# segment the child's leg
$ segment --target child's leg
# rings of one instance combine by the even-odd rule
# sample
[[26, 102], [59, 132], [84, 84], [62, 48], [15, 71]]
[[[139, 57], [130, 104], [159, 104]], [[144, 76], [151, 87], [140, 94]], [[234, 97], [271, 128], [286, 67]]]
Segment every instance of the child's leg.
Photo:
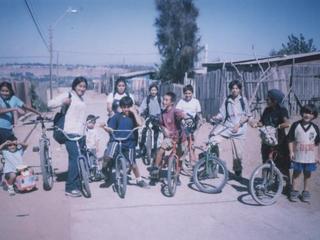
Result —
[[133, 164], [131, 168], [133, 172], [136, 179], [140, 179], [141, 177], [138, 166], [135, 164]]
[[301, 173], [301, 171], [294, 170], [293, 172], [292, 181], [292, 189], [293, 191], [297, 191], [297, 186], [299, 177]]
[[308, 185], [309, 187], [309, 181], [311, 177], [311, 172], [306, 170], [302, 173], [304, 173], [304, 186], [303, 191], [309, 191]]
[[5, 174], [5, 178], [6, 180], [8, 185], [12, 186], [14, 183], [16, 178], [16, 174], [12, 172], [8, 173]]

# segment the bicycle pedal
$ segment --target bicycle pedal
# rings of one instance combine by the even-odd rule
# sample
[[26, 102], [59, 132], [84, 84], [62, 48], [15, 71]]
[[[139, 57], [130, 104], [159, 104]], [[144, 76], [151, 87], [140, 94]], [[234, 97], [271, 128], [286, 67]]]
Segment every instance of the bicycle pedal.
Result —
[[39, 152], [40, 150], [38, 146], [34, 146], [32, 149], [33, 152]]

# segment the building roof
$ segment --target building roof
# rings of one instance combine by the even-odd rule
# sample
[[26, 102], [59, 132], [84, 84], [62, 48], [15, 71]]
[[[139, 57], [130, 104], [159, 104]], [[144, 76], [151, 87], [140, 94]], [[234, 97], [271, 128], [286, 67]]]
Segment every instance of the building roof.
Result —
[[144, 71], [138, 71], [126, 73], [120, 74], [118, 77], [122, 79], [127, 79], [137, 77], [145, 76], [150, 75], [155, 73], [155, 71], [153, 70], [146, 70]]
[[232, 63], [236, 66], [240, 68], [246, 68], [251, 67], [249, 68], [259, 67], [258, 62], [262, 65], [263, 67], [267, 67], [270, 63], [271, 66], [278, 65], [282, 65], [281, 66], [290, 64], [295, 63], [300, 63], [313, 61], [320, 60], [320, 52], [314, 52], [310, 53], [306, 53], [289, 55], [277, 56], [268, 57], [262, 58], [258, 58], [258, 61], [255, 59], [249, 59], [231, 62], [232, 61], [224, 62], [213, 62], [203, 63], [202, 66], [207, 67], [208, 71], [213, 71], [219, 69], [221, 69], [224, 64], [226, 68], [232, 68]]

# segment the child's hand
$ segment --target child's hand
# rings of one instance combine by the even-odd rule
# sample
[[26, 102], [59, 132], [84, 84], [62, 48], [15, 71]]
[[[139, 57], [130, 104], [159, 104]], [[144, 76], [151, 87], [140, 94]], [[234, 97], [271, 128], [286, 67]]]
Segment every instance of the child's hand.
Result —
[[290, 159], [292, 162], [295, 158], [294, 152], [291, 152], [290, 155]]
[[67, 98], [63, 100], [63, 105], [70, 105], [71, 103], [71, 98]]
[[239, 131], [240, 125], [241, 124], [236, 124], [232, 130], [230, 130], [234, 133], [237, 133]]
[[25, 114], [25, 111], [24, 110], [20, 108], [16, 108], [16, 112], [20, 114], [21, 115]]

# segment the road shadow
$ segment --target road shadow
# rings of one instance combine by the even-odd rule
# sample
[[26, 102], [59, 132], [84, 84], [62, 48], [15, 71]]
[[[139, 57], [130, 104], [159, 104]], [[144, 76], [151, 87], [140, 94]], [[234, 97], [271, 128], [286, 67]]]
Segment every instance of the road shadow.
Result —
[[262, 207], [262, 205], [261, 205], [254, 201], [254, 200], [249, 193], [245, 193], [245, 194], [240, 195], [237, 199], [239, 202], [245, 205], [249, 206], [258, 207]]
[[66, 182], [67, 180], [68, 172], [66, 171], [64, 172], [59, 172], [55, 174], [56, 178], [56, 182]]

